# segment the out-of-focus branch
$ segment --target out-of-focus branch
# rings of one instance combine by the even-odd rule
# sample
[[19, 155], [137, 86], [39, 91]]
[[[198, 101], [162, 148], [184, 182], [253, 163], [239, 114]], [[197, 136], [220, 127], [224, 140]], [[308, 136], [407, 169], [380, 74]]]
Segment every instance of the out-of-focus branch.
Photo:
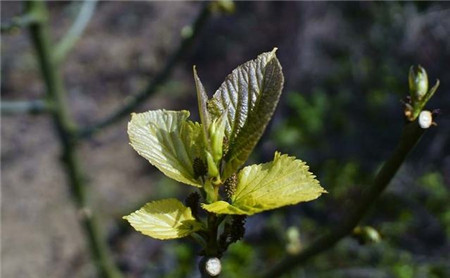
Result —
[[79, 212], [84, 234], [88, 241], [88, 246], [91, 253], [91, 257], [98, 271], [99, 277], [112, 278], [117, 278], [122, 276], [113, 263], [108, 251], [105, 240], [98, 228], [95, 212], [89, 208], [86, 187], [86, 183], [77, 154], [77, 146], [73, 138], [75, 133], [75, 125], [70, 115], [68, 107], [66, 103], [66, 97], [63, 84], [63, 80], [54, 59], [51, 55], [52, 45], [49, 34], [47, 19], [48, 15], [47, 7], [43, 1], [26, 1], [26, 8], [28, 12], [40, 14], [45, 20], [30, 24], [30, 35], [37, 54], [38, 62], [46, 88], [46, 96], [49, 102], [53, 103], [52, 115], [54, 124], [61, 144], [62, 156], [67, 178], [71, 191], [71, 196]]
[[192, 32], [190, 32], [189, 36], [184, 37], [178, 47], [170, 57], [165, 65], [162, 69], [141, 92], [127, 99], [125, 103], [115, 111], [110, 114], [96, 123], [81, 130], [78, 135], [79, 138], [85, 138], [91, 136], [103, 128], [107, 127], [127, 116], [139, 106], [145, 99], [154, 94], [161, 85], [167, 80], [175, 66], [181, 59], [184, 56], [194, 40], [198, 35], [201, 29], [205, 24], [210, 15], [209, 3], [203, 3], [202, 9], [195, 20], [192, 26]]
[[56, 63], [61, 63], [76, 43], [85, 29], [93, 15], [97, 4], [97, 0], [84, 0], [77, 16], [69, 30], [61, 40], [56, 44], [54, 54], [54, 58]]
[[38, 114], [48, 112], [51, 110], [51, 105], [47, 102], [43, 100], [33, 100], [29, 101], [1, 101], [0, 104], [1, 115], [24, 114]]
[[286, 273], [301, 265], [310, 258], [323, 252], [333, 247], [338, 242], [352, 232], [352, 231], [362, 219], [384, 190], [388, 185], [409, 153], [420, 139], [424, 131], [419, 125], [417, 121], [407, 123], [403, 130], [398, 144], [391, 156], [384, 164], [376, 176], [372, 185], [370, 185], [357, 202], [355, 207], [345, 221], [340, 225], [320, 237], [300, 253], [293, 256], [287, 256], [272, 268], [260, 277], [278, 277], [282, 274]]
[[32, 24], [38, 22], [43, 19], [41, 18], [39, 14], [29, 12], [23, 15], [14, 17], [12, 19], [10, 22], [2, 23], [1, 26], [1, 33], [12, 33], [19, 29], [27, 27]]

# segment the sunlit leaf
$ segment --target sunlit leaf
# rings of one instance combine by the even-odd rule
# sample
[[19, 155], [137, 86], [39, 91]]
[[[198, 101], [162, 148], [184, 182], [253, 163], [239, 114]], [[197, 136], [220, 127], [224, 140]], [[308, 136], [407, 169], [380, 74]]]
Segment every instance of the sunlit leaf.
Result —
[[197, 73], [195, 65], [193, 68], [194, 79], [196, 87], [198, 104], [200, 118], [202, 124], [204, 128], [204, 132], [205, 136], [209, 136], [207, 131], [210, 124], [210, 117], [209, 113], [207, 109], [207, 105], [208, 97], [206, 93], [205, 89]]
[[302, 161], [286, 155], [282, 155], [276, 151], [273, 162], [256, 165], [247, 166], [239, 172], [237, 186], [231, 198], [231, 204], [223, 201], [219, 201], [211, 204], [203, 204], [203, 208], [208, 211], [220, 214], [244, 214], [251, 215], [263, 211], [317, 199], [321, 194], [326, 192], [319, 184], [314, 175], [308, 171], [309, 167]]
[[140, 209], [129, 215], [124, 217], [131, 225], [135, 229], [145, 235], [158, 239], [171, 239], [184, 237], [198, 230], [202, 229], [202, 224], [193, 217], [190, 208], [186, 207], [177, 199], [165, 199], [148, 203]]
[[128, 125], [128, 132], [131, 144], [134, 149], [167, 176], [180, 182], [200, 187], [202, 186], [201, 182], [195, 177], [193, 166], [193, 162], [195, 158], [203, 159], [204, 155], [202, 133], [202, 129], [201, 125], [187, 120], [189, 113], [188, 111], [176, 111], [156, 110], [138, 114], [132, 114], [132, 118]]
[[234, 172], [245, 162], [262, 135], [277, 105], [282, 90], [284, 79], [281, 66], [275, 54], [276, 48], [273, 51], [261, 54], [254, 60], [248, 62], [236, 68], [226, 79], [208, 103], [208, 109], [210, 114], [216, 118], [225, 113], [227, 118], [225, 135], [229, 143], [229, 148], [225, 158], [226, 163], [224, 173], [224, 179]]

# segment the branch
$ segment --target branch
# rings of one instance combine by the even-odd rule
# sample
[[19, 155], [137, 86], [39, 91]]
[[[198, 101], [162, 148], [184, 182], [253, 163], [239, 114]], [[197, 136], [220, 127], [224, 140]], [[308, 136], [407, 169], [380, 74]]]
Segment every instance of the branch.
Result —
[[201, 11], [193, 23], [192, 35], [183, 38], [179, 46], [170, 57], [164, 67], [154, 78], [143, 91], [128, 99], [126, 103], [108, 116], [94, 124], [83, 129], [78, 134], [78, 138], [88, 138], [103, 128], [110, 126], [124, 117], [128, 116], [132, 112], [150, 96], [154, 94], [161, 85], [166, 82], [176, 64], [178, 63], [188, 50], [194, 40], [198, 35], [201, 29], [205, 24], [210, 15], [208, 3], [204, 3]]
[[51, 105], [47, 102], [43, 100], [33, 100], [29, 101], [1, 101], [0, 104], [1, 115], [24, 114], [39, 114], [51, 111]]
[[363, 194], [356, 205], [353, 211], [343, 223], [343, 224], [332, 230], [316, 240], [299, 254], [292, 256], [288, 256], [283, 259], [271, 269], [262, 275], [262, 277], [278, 277], [282, 274], [292, 270], [301, 265], [310, 258], [323, 252], [333, 247], [338, 242], [352, 232], [352, 231], [362, 219], [384, 190], [388, 185], [409, 153], [420, 139], [425, 130], [420, 128], [417, 121], [406, 124], [402, 132], [399, 143], [389, 159], [385, 163], [376, 176], [373, 183]]
[[20, 16], [13, 17], [11, 21], [6, 23], [2, 23], [1, 26], [1, 33], [12, 33], [19, 29], [27, 27], [34, 23], [36, 23], [44, 19], [38, 16], [38, 14], [30, 12]]
[[[86, 187], [87, 187], [85, 180], [77, 154], [77, 147], [74, 143], [74, 134], [75, 126], [70, 115], [66, 100], [62, 77], [58, 68], [51, 56], [52, 46], [49, 34], [47, 20], [41, 22], [37, 22], [30, 25], [30, 35], [37, 54], [38, 62], [46, 88], [46, 98], [54, 104], [52, 111], [53, 121], [61, 144], [63, 161], [67, 178], [71, 191], [71, 196], [79, 212], [84, 233], [88, 241], [88, 246], [91, 252], [91, 257], [98, 271], [99, 277], [113, 278], [122, 277], [112, 262], [112, 261], [106, 246], [106, 242], [99, 230], [95, 214], [88, 206]], [[35, 13], [47, 19], [48, 12], [44, 2], [40, 1], [26, 1], [26, 7], [28, 12]]]
[[74, 22], [67, 33], [60, 41], [55, 47], [54, 54], [55, 63], [60, 64], [64, 59], [68, 53], [74, 46], [87, 26], [94, 13], [95, 8], [97, 4], [97, 0], [84, 0], [82, 5]]

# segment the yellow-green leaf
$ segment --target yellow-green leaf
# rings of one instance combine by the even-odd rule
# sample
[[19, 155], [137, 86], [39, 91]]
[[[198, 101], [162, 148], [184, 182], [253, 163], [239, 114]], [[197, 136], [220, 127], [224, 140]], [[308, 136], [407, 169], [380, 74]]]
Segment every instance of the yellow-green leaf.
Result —
[[231, 204], [223, 201], [215, 202], [211, 204], [202, 204], [203, 208], [211, 212], [221, 214], [242, 214], [251, 215], [263, 211], [313, 200], [317, 198], [326, 191], [320, 186], [318, 181], [312, 173], [308, 171], [309, 167], [303, 162], [293, 157], [276, 152], [273, 162], [256, 165], [247, 166], [239, 172], [237, 186], [231, 198]]
[[127, 216], [124, 217], [131, 225], [135, 229], [145, 235], [161, 240], [179, 238], [187, 236], [193, 232], [200, 230], [203, 226], [200, 222], [196, 221], [192, 214], [191, 209], [185, 206], [178, 199], [165, 199], [148, 203], [143, 207]]
[[216, 118], [226, 113], [227, 120], [225, 131], [225, 135], [229, 143], [229, 150], [225, 157], [224, 179], [228, 177], [244, 164], [250, 154], [262, 135], [277, 105], [282, 90], [284, 79], [282, 72], [281, 66], [275, 54], [276, 48], [273, 51], [264, 53], [260, 55], [254, 60], [247, 62], [233, 70], [208, 103], [208, 109], [211, 115]]
[[132, 147], [142, 156], [166, 175], [171, 178], [183, 183], [199, 187], [203, 186], [195, 176], [193, 166], [193, 162], [196, 157], [204, 160], [204, 155], [202, 133], [202, 129], [201, 125], [187, 120], [189, 113], [188, 111], [177, 111], [155, 110], [137, 114], [132, 113], [132, 118], [128, 125], [128, 133]]

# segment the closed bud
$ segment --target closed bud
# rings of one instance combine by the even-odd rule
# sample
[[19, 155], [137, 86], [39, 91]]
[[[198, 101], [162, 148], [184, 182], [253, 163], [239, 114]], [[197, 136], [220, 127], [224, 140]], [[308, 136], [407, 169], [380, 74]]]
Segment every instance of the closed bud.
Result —
[[410, 121], [413, 121], [414, 119], [414, 108], [408, 103], [404, 103], [405, 107], [404, 110], [404, 114], [406, 118]]
[[199, 264], [200, 270], [202, 277], [214, 277], [218, 276], [221, 272], [222, 267], [221, 264], [220, 260], [216, 257], [203, 257]]
[[372, 227], [370, 226], [366, 226], [362, 227], [358, 226], [353, 231], [353, 236], [358, 240], [360, 244], [371, 243], [377, 243], [381, 241], [381, 237], [378, 231]]
[[433, 123], [433, 117], [431, 112], [426, 110], [424, 110], [419, 114], [418, 121], [419, 125], [422, 129], [426, 129], [430, 127]]
[[235, 12], [235, 3], [231, 0], [220, 0], [212, 2], [210, 8], [212, 12], [216, 13], [221, 12], [227, 14], [231, 14]]
[[207, 150], [206, 152], [207, 163], [208, 169], [208, 173], [210, 177], [215, 177], [219, 176], [219, 171], [217, 166], [214, 160], [212, 155]]
[[287, 229], [286, 233], [287, 239], [286, 250], [289, 254], [293, 255], [297, 254], [301, 251], [302, 247], [300, 237], [300, 232], [297, 227], [292, 226]]
[[194, 30], [193, 30], [192, 26], [188, 25], [186, 26], [184, 26], [181, 30], [181, 34], [182, 38], [187, 39], [192, 37], [193, 35]]
[[225, 116], [226, 112], [222, 116], [214, 120], [211, 124], [209, 128], [209, 134], [211, 150], [213, 158], [216, 163], [219, 162], [222, 157], [223, 153], [223, 146], [225, 131]]
[[424, 68], [419, 65], [418, 67], [411, 66], [409, 73], [409, 83], [410, 93], [413, 100], [414, 101], [418, 100], [418, 101], [422, 100], [427, 93], [428, 91], [428, 79], [427, 74]]

